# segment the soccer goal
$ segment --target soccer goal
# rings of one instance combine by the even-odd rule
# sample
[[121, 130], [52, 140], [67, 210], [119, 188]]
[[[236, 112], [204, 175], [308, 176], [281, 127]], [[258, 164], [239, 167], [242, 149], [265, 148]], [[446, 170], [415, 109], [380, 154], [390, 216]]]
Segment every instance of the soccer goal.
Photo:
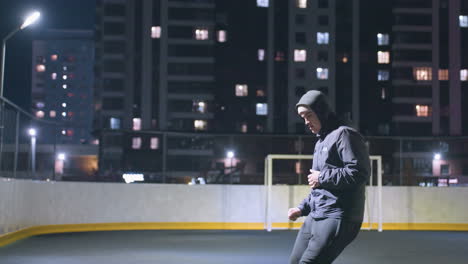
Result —
[[[370, 156], [371, 164], [371, 174], [370, 179], [366, 187], [366, 196], [363, 229], [369, 230], [376, 229], [380, 232], [383, 230], [382, 223], [383, 219], [382, 212], [382, 160], [381, 156]], [[274, 171], [273, 167], [274, 161], [285, 160], [294, 160], [298, 161], [305, 160], [312, 160], [313, 156], [309, 155], [277, 154], [270, 154], [265, 159], [265, 164], [264, 181], [266, 197], [264, 226], [267, 231], [272, 231], [272, 208], [273, 210], [272, 197], [273, 192], [272, 190], [274, 175]]]

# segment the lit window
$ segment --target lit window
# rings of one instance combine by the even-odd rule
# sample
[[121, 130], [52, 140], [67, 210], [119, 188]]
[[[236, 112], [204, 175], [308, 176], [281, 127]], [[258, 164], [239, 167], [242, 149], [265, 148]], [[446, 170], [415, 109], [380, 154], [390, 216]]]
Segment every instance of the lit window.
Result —
[[135, 137], [133, 138], [132, 139], [132, 149], [140, 149], [141, 147], [142, 141], [141, 137]]
[[194, 129], [197, 131], [202, 131], [207, 130], [207, 121], [205, 120], [194, 120]]
[[56, 54], [52, 54], [50, 58], [51, 58], [52, 61], [56, 61], [58, 59], [58, 55]]
[[307, 8], [307, 0], [296, 0], [297, 7], [300, 8]]
[[260, 61], [264, 61], [265, 57], [265, 50], [263, 49], [258, 49], [258, 60]]
[[242, 123], [241, 126], [241, 132], [243, 133], [247, 133], [248, 129], [247, 123]]
[[116, 118], [112, 117], [110, 119], [110, 129], [120, 129], [121, 125], [121, 121], [120, 118]]
[[344, 55], [342, 58], [342, 61], [343, 63], [347, 63], [349, 60], [347, 56], [348, 55]]
[[133, 118], [133, 125], [132, 129], [135, 131], [137, 131], [141, 130], [141, 118]]
[[45, 114], [44, 111], [40, 110], [36, 112], [36, 117], [39, 118], [44, 118]]
[[449, 69], [439, 69], [438, 76], [439, 76], [439, 80], [443, 81], [447, 81], [449, 79], [448, 70]]
[[298, 62], [302, 62], [306, 61], [306, 50], [304, 49], [295, 49], [294, 52], [294, 61]]
[[377, 42], [378, 46], [390, 45], [389, 44], [389, 34], [385, 34], [379, 33], [377, 35]]
[[260, 89], [256, 91], [257, 98], [258, 97], [264, 97], [265, 95], [265, 91], [264, 90], [260, 90]]
[[384, 100], [385, 100], [386, 96], [386, 93], [385, 88], [382, 87], [381, 90], [381, 99]]
[[329, 33], [327, 32], [317, 32], [317, 44], [328, 44], [329, 42]]
[[295, 164], [295, 173], [298, 174], [302, 173], [302, 169], [303, 171], [301, 164], [301, 162], [300, 161], [296, 161]]
[[248, 86], [245, 84], [236, 84], [235, 88], [235, 92], [236, 96], [240, 96], [239, 97], [243, 96], [247, 96], [248, 94]]
[[36, 105], [37, 108], [44, 108], [45, 106], [46, 105], [42, 102], [37, 102]]
[[218, 42], [226, 42], [227, 40], [227, 34], [225, 30], [220, 30], [217, 32], [217, 36]]
[[73, 130], [69, 129], [67, 131], [67, 136], [71, 136], [69, 137], [73, 136], [74, 132]]
[[205, 102], [201, 101], [193, 101], [193, 111], [196, 112], [201, 113], [205, 113], [207, 109], [207, 106]]
[[428, 105], [416, 105], [415, 108], [416, 112], [416, 116], [421, 117], [428, 117], [430, 114], [430, 110]]
[[199, 29], [195, 29], [195, 39], [198, 40], [207, 40], [209, 36], [209, 34], [208, 29], [203, 29], [197, 28]]
[[62, 130], [61, 133], [62, 135], [66, 135], [66, 130]]
[[466, 15], [462, 16], [459, 16], [459, 21], [460, 27], [468, 27], [468, 16], [464, 16]]
[[36, 67], [36, 72], [45, 72], [46, 68], [44, 64], [38, 64]]
[[62, 78], [63, 80], [67, 80], [68, 76], [67, 75], [63, 75]]
[[463, 69], [461, 70], [460, 71], [460, 80], [463, 81], [468, 81], [468, 71], [467, 69]]
[[67, 89], [67, 84], [63, 84], [62, 87], [63, 89]]
[[151, 28], [151, 38], [160, 38], [161, 36], [161, 27], [159, 26], [154, 26], [152, 27]]
[[432, 80], [432, 68], [428, 67], [414, 67], [413, 70], [413, 75], [415, 80], [424, 81], [428, 81]]
[[62, 103], [62, 107], [65, 108], [67, 107], [67, 104], [66, 103]]
[[257, 103], [256, 106], [256, 114], [259, 115], [267, 115], [268, 111], [268, 107], [266, 103]]
[[57, 73], [52, 73], [51, 75], [51, 79], [54, 80], [58, 79], [57, 78]]
[[56, 111], [55, 110], [51, 110], [49, 113], [49, 115], [51, 118], [55, 118], [56, 116]]
[[65, 117], [67, 116], [67, 113], [66, 112], [62, 112], [62, 116]]
[[390, 63], [390, 53], [387, 51], [378, 51], [377, 56], [378, 54], [378, 63], [381, 64], [386, 64]]
[[390, 74], [388, 70], [379, 70], [378, 73], [377, 80], [380, 81], [388, 81], [389, 79]]
[[150, 142], [150, 148], [153, 149], [158, 149], [159, 147], [159, 138], [157, 137], [151, 137]]
[[257, 6], [260, 7], [268, 7], [269, 5], [269, 0], [257, 0]]
[[317, 71], [317, 79], [323, 80], [327, 80], [328, 78], [328, 68], [317, 68], [316, 73]]
[[68, 67], [67, 66], [63, 66], [63, 71], [67, 71], [68, 69]]

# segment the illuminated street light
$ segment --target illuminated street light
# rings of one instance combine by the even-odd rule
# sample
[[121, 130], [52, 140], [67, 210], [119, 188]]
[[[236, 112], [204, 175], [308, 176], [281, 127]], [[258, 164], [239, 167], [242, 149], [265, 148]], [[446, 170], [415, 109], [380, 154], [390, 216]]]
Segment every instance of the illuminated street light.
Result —
[[35, 137], [37, 134], [37, 130], [33, 128], [31, 128], [28, 130], [28, 134], [32, 137]]
[[61, 161], [64, 161], [66, 158], [66, 154], [64, 153], [60, 153], [57, 155], [57, 159]]
[[232, 176], [233, 170], [233, 159], [235, 156], [235, 155], [234, 151], [230, 150], [228, 152], [227, 150], [226, 157], [229, 158], [230, 164], [229, 164], [230, 184], [234, 183], [233, 182]]
[[434, 156], [434, 160], [440, 160], [441, 158], [441, 154], [439, 153], [435, 153]]
[[28, 133], [31, 138], [31, 169], [33, 177], [35, 177], [36, 163], [36, 142], [37, 130], [33, 128], [29, 128], [28, 131]]
[[1, 167], [3, 148], [4, 121], [4, 103], [3, 99], [4, 93], [4, 82], [5, 66], [6, 48], [6, 44], [7, 40], [11, 38], [14, 34], [23, 29], [36, 22], [40, 16], [40, 13], [36, 11], [27, 17], [21, 26], [17, 27], [2, 39], [2, 54], [0, 67], [0, 97], [2, 100], [1, 102], [0, 115], [0, 167]]
[[40, 15], [40, 13], [36, 11], [37, 12], [34, 12], [26, 18], [21, 26], [15, 29], [11, 32], [4, 38], [3, 37], [2, 46], [2, 61], [1, 65], [0, 86], [0, 97], [3, 97], [4, 89], [4, 82], [5, 64], [6, 48], [6, 44], [7, 40], [11, 38], [14, 34], [23, 29], [34, 23], [39, 19]]
[[21, 26], [20, 28], [21, 30], [36, 22], [40, 17], [40, 12], [35, 11], [26, 18], [24, 22]]

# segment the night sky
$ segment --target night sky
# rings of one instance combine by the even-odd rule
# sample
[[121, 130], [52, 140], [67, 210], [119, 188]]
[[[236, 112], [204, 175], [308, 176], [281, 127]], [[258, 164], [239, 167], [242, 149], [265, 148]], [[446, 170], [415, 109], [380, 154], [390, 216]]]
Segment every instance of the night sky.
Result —
[[90, 30], [94, 29], [95, 0], [0, 0], [0, 35], [2, 39], [10, 32], [21, 25], [25, 16], [33, 10], [37, 10], [41, 12], [41, 17], [37, 24], [30, 26], [24, 30], [17, 33], [7, 41], [7, 48], [4, 96], [27, 110], [30, 109], [31, 77], [31, 66], [32, 42], [35, 34], [40, 34], [40, 30], [51, 29], [86, 29]]

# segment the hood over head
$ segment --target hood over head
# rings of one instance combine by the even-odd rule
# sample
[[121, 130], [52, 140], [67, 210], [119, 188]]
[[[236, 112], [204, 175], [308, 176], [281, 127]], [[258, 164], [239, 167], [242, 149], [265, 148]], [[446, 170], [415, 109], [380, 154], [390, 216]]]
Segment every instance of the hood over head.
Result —
[[335, 129], [341, 125], [336, 115], [332, 110], [326, 97], [322, 92], [315, 90], [311, 90], [304, 94], [300, 99], [296, 105], [296, 113], [299, 106], [304, 106], [314, 111], [321, 123], [322, 127], [317, 135], [320, 137], [327, 135], [331, 131]]

